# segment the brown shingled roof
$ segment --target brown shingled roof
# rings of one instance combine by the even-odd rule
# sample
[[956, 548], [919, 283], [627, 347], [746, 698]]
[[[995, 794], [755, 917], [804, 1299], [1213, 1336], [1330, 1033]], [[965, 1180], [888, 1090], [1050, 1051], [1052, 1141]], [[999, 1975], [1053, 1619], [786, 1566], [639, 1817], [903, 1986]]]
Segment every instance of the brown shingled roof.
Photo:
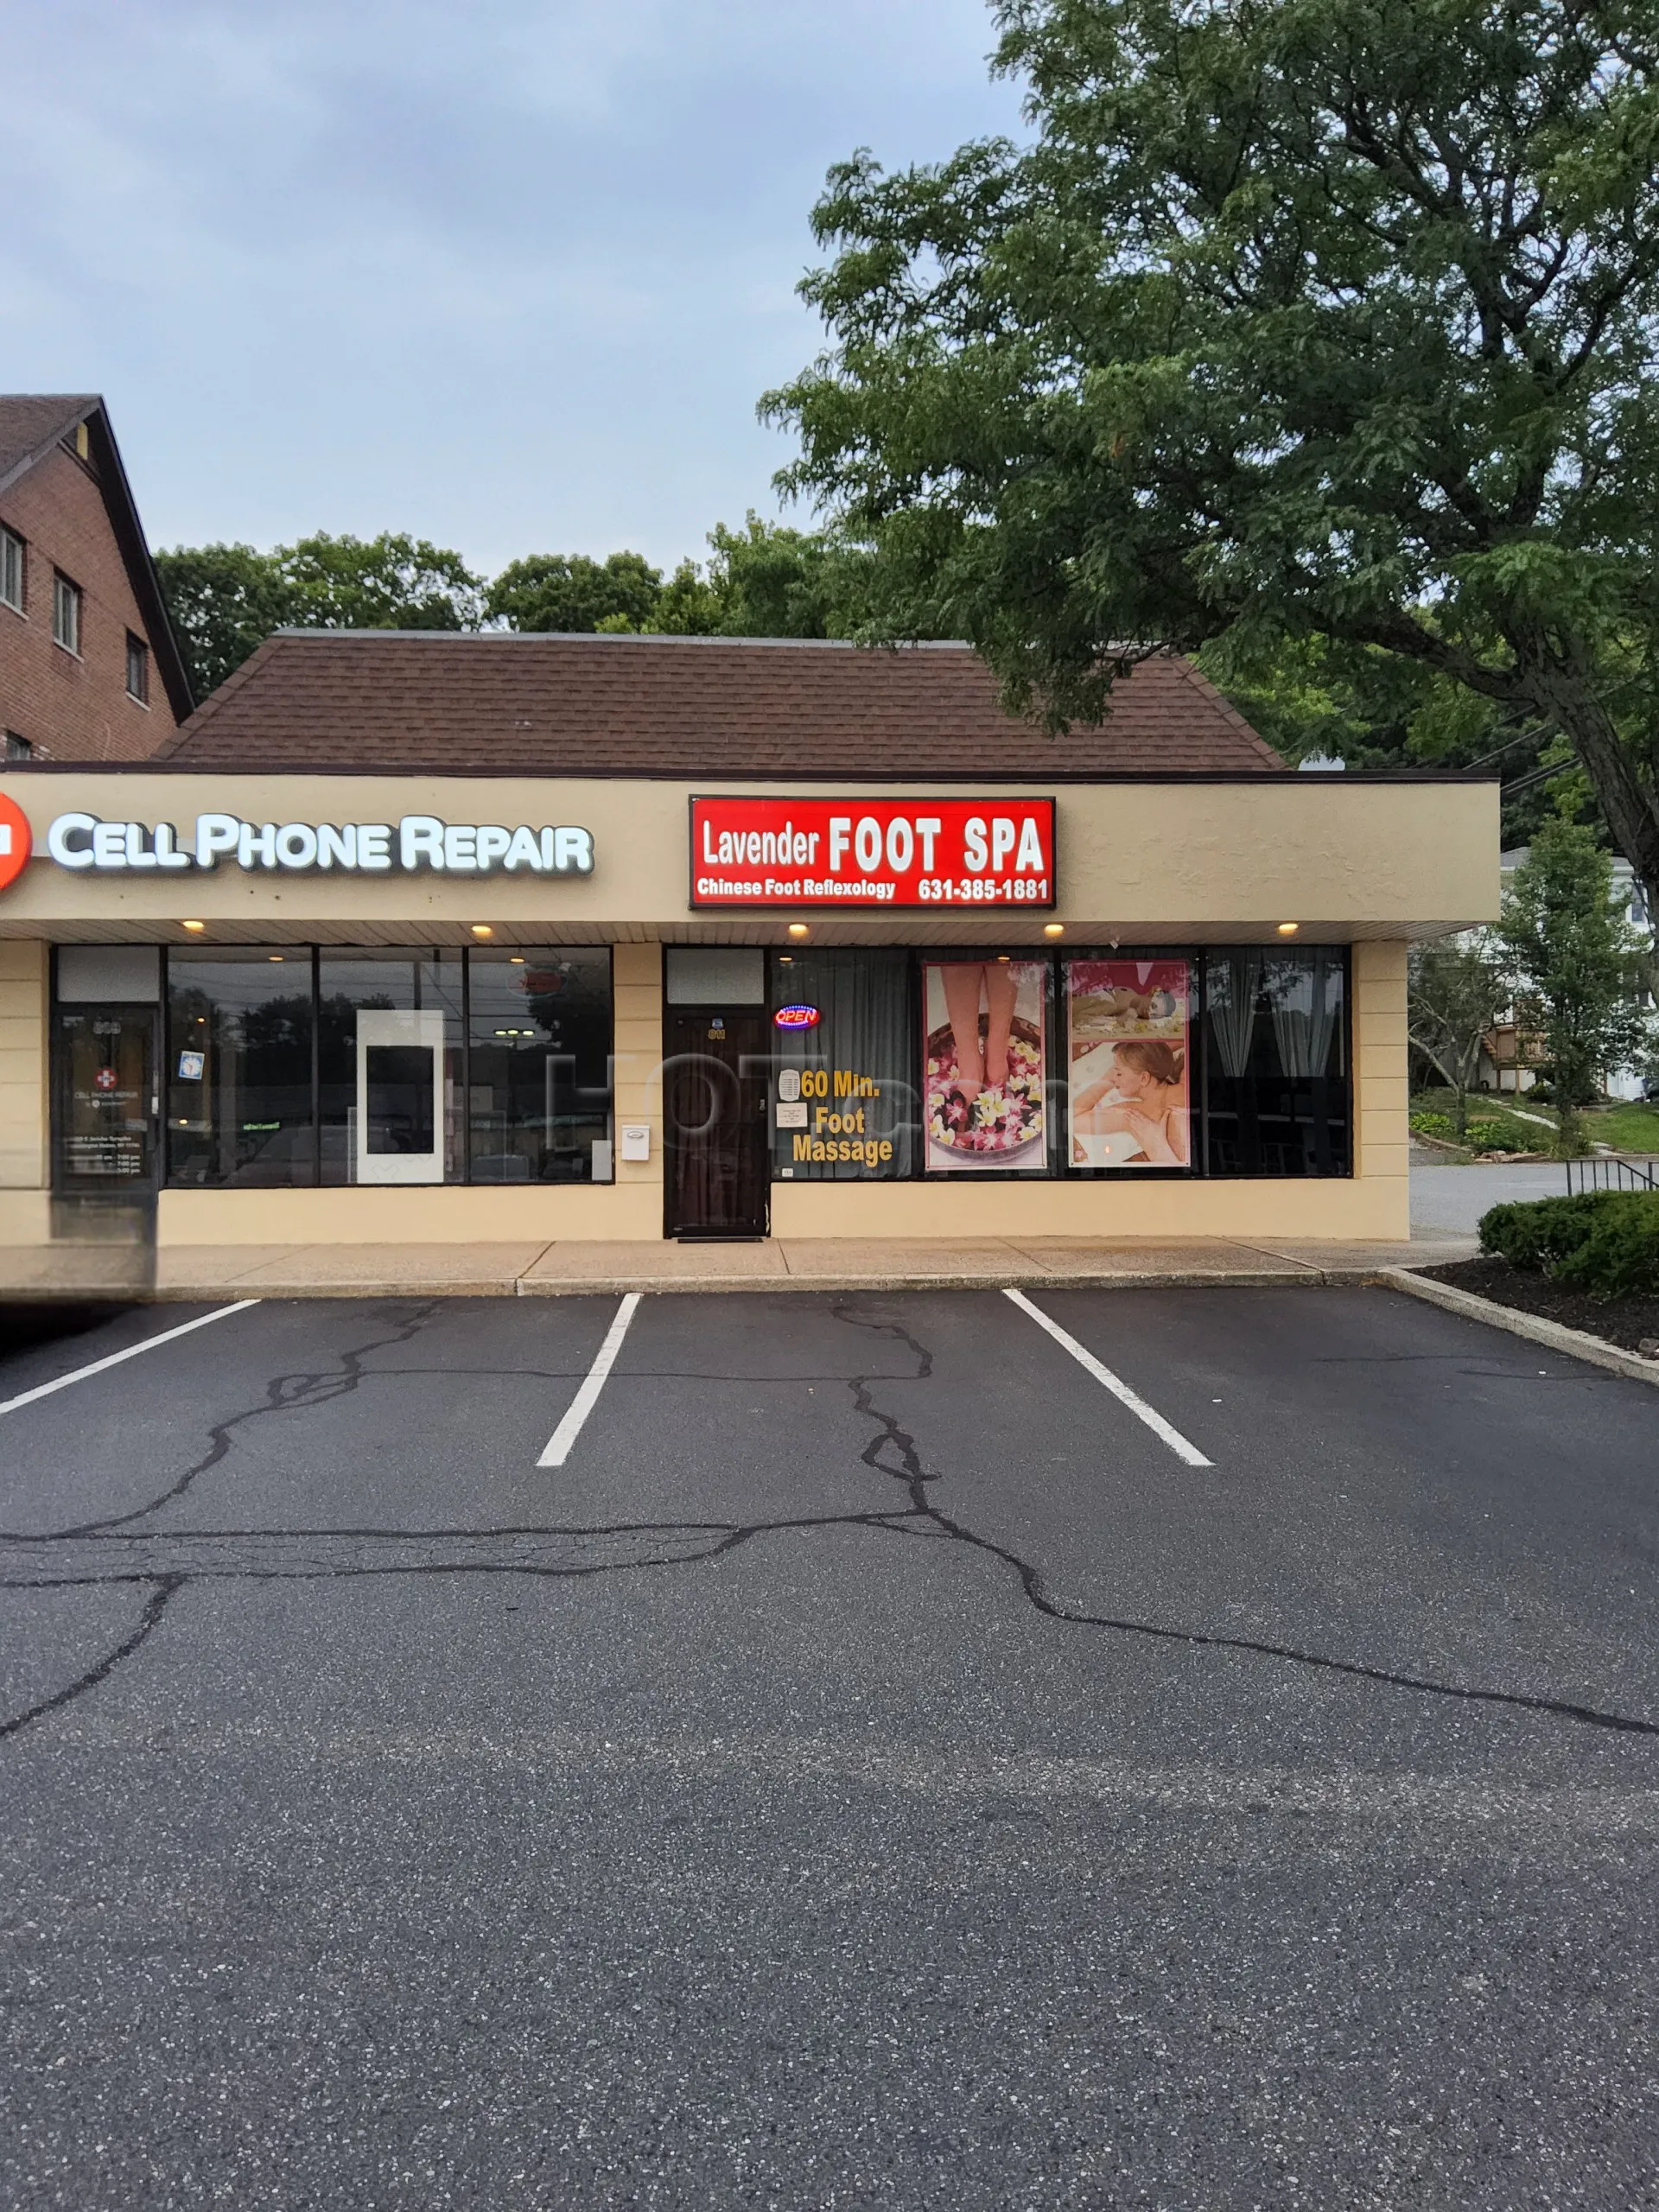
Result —
[[1116, 685], [1105, 722], [1053, 737], [1002, 712], [995, 678], [969, 646], [945, 645], [874, 650], [817, 642], [512, 634], [318, 631], [282, 632], [267, 641], [156, 756], [178, 766], [299, 772], [404, 770], [668, 778], [1016, 778], [1281, 771], [1283, 763], [1187, 661], [1163, 655], [1141, 663]]

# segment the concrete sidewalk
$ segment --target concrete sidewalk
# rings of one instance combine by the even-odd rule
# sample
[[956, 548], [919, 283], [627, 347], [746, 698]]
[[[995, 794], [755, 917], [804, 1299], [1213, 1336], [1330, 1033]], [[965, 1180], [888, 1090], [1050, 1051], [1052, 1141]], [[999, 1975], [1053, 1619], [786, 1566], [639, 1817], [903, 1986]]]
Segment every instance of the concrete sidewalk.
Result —
[[860, 1239], [668, 1243], [610, 1242], [145, 1248], [130, 1244], [72, 1243], [0, 1249], [0, 1300], [214, 1300], [228, 1297], [542, 1296], [636, 1291], [887, 1290], [955, 1287], [1003, 1287], [1323, 1284], [1375, 1280], [1384, 1268], [1427, 1266], [1471, 1255], [1476, 1243], [1468, 1236], [1431, 1234], [1404, 1243], [1269, 1243], [987, 1239], [890, 1243]]

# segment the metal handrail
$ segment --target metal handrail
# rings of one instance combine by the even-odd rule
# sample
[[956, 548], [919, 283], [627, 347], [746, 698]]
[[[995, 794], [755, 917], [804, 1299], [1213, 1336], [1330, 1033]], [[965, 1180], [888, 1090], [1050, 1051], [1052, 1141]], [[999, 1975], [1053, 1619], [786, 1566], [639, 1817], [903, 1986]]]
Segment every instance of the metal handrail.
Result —
[[1568, 1196], [1599, 1190], [1659, 1191], [1659, 1160], [1652, 1157], [1632, 1159], [1620, 1155], [1604, 1154], [1565, 1161]]

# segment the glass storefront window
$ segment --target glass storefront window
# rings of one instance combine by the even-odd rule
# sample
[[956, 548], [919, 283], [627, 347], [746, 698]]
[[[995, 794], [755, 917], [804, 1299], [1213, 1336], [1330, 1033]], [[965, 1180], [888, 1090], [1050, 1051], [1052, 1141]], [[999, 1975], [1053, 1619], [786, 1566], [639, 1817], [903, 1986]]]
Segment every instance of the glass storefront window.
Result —
[[779, 954], [772, 964], [774, 1087], [772, 1151], [774, 1173], [781, 1179], [845, 1180], [902, 1177], [913, 1173], [919, 1120], [911, 995], [911, 956], [907, 950], [828, 950]]
[[1068, 1048], [1067, 1138], [1071, 1166], [1077, 1171], [1187, 1169], [1192, 1166], [1191, 975], [1186, 959], [1119, 955], [1109, 958], [1068, 958], [1064, 965]]
[[1247, 948], [1210, 953], [1205, 963], [1205, 1013], [1207, 1047], [1208, 1169], [1216, 1175], [1329, 1176], [1351, 1173], [1344, 950], [1341, 947]]
[[612, 996], [610, 954], [603, 948], [471, 953], [468, 969], [470, 1058], [467, 1110], [472, 1182], [607, 1182], [613, 1179], [610, 1081]]
[[172, 950], [168, 958], [168, 1028], [165, 1090], [167, 1173], [174, 1185], [266, 1187], [309, 1184], [314, 1180], [312, 1109], [312, 981], [309, 948]]
[[458, 951], [426, 953], [353, 948], [322, 951], [319, 963], [318, 1033], [322, 1183], [328, 1184], [460, 1181], [463, 1173], [461, 1122], [462, 955]]

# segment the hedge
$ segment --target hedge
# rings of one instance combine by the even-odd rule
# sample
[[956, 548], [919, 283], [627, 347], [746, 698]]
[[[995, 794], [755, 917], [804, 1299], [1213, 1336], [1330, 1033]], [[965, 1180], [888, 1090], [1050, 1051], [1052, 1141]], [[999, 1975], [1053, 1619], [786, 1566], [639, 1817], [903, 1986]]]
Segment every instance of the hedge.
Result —
[[1495, 1207], [1481, 1218], [1478, 1231], [1482, 1250], [1602, 1299], [1659, 1295], [1659, 1193], [1605, 1191]]

